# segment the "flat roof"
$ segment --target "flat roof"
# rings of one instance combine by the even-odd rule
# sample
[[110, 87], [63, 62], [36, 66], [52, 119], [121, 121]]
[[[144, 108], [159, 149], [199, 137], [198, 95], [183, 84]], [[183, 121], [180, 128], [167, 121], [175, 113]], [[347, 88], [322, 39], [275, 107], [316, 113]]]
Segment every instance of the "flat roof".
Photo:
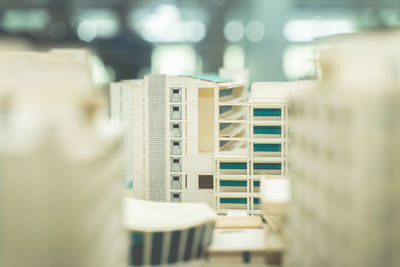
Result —
[[211, 73], [207, 73], [205, 74], [201, 74], [187, 75], [183, 75], [187, 77], [194, 78], [204, 80], [217, 83], [228, 82], [232, 82], [233, 80], [221, 77], [216, 74]]

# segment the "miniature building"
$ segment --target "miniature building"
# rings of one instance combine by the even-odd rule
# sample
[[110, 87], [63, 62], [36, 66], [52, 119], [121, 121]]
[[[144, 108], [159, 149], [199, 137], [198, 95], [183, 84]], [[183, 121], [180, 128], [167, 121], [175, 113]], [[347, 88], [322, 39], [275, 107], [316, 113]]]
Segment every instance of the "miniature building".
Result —
[[[246, 132], [245, 91], [242, 84], [236, 84], [214, 76], [171, 76], [151, 74], [145, 77], [144, 81], [122, 81], [111, 86], [111, 114], [113, 118], [121, 119], [124, 126], [126, 135], [124, 149], [126, 162], [124, 164], [124, 179], [127, 183], [127, 187], [133, 189], [132, 197], [157, 201], [196, 202], [204, 202], [214, 207], [214, 154], [240, 148], [245, 156], [246, 150]], [[242, 101], [243, 105], [241, 118], [243, 127], [233, 130], [227, 127], [227, 123], [217, 121], [220, 110], [224, 110], [228, 103]], [[221, 129], [226, 135], [215, 136], [215, 129]], [[239, 135], [244, 139], [239, 142], [233, 139]], [[220, 101], [225, 104], [220, 106]], [[223, 137], [228, 138], [219, 140]]]
[[[399, 74], [392, 69], [398, 69], [400, 65], [398, 47], [398, 41], [390, 33], [347, 37], [321, 54], [322, 80], [317, 88], [294, 98], [291, 116], [291, 127], [292, 139], [290, 155], [291, 161], [290, 177], [292, 181], [293, 194], [286, 235], [288, 249], [285, 259], [285, 266], [399, 266], [400, 262], [399, 252], [400, 247], [399, 222], [399, 170], [398, 164], [400, 124], [398, 118], [400, 113]], [[381, 45], [385, 38], [385, 50]]]
[[43, 267], [66, 266], [124, 266], [127, 252], [127, 237], [120, 220], [122, 214], [119, 163], [122, 159], [120, 148], [122, 141], [119, 129], [112, 128], [106, 114], [105, 100], [94, 91], [95, 86], [91, 83], [89, 67], [83, 62], [61, 58], [52, 53], [10, 54], [0, 54], [0, 69], [3, 76], [0, 80], [0, 218], [0, 266], [39, 266]]
[[287, 176], [287, 139], [288, 95], [299, 83], [253, 83], [251, 96], [248, 101], [243, 84], [233, 83], [215, 76], [206, 75], [200, 76], [181, 76], [149, 75], [142, 81], [123, 81], [111, 85], [111, 117], [122, 121], [126, 133], [124, 149], [125, 158], [124, 169], [124, 178], [129, 197], [159, 201], [194, 202], [206, 202], [220, 213], [227, 213], [233, 210], [243, 210], [250, 214], [261, 214], [260, 195], [260, 177], [267, 176], [273, 178], [281, 178]]
[[[251, 97], [244, 103], [238, 103], [234, 105], [226, 106], [237, 112], [232, 114], [241, 114], [237, 111], [241, 110], [243, 115], [242, 120], [233, 118], [231, 122], [236, 129], [242, 127], [247, 129], [248, 136], [232, 138], [237, 142], [244, 141], [246, 144], [242, 151], [235, 150], [224, 153], [216, 154], [216, 209], [220, 212], [227, 212], [232, 209], [242, 209], [246, 210], [248, 214], [261, 214], [260, 197], [260, 178], [266, 175], [273, 177], [283, 177], [287, 172], [286, 156], [287, 154], [287, 125], [288, 89], [292, 88], [294, 83], [253, 83], [251, 91]], [[223, 117], [225, 113], [221, 113], [219, 117]], [[225, 138], [220, 141], [224, 142]], [[223, 104], [222, 107], [226, 108]]]

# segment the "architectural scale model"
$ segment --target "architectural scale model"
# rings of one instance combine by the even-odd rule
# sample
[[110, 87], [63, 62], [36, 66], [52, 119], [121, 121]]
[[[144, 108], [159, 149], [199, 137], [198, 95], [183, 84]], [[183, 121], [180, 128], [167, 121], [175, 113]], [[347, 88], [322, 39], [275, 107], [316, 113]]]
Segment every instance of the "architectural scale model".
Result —
[[120, 221], [122, 215], [120, 181], [122, 156], [120, 152], [122, 141], [120, 129], [112, 127], [107, 115], [106, 100], [96, 92], [95, 87], [91, 82], [90, 67], [83, 61], [74, 59], [60, 53], [0, 53], [0, 146], [0, 218], [0, 266], [39, 266], [43, 267], [66, 266], [83, 266], [94, 267], [125, 266], [125, 259], [127, 255], [126, 234]]
[[[246, 155], [246, 113], [244, 85], [226, 81], [215, 76], [202, 76], [188, 77], [184, 76], [168, 77], [164, 75], [151, 74], [145, 77], [144, 81], [125, 81], [111, 85], [111, 117], [121, 119], [126, 132], [124, 150], [125, 155], [124, 176], [135, 198], [159, 201], [195, 202], [202, 201], [214, 207], [214, 157], [216, 153], [229, 153], [234, 150]], [[243, 107], [238, 115], [231, 115], [229, 122], [218, 120], [220, 111], [225, 112], [225, 107], [230, 108], [227, 103], [234, 103]], [[227, 127], [231, 121], [242, 121], [242, 127]], [[215, 129], [221, 129], [221, 136], [216, 135]], [[236, 140], [240, 136], [243, 140]]]
[[290, 152], [291, 164], [290, 175], [293, 191], [292, 206], [290, 210], [286, 236], [288, 249], [283, 266], [302, 266], [306, 267], [319, 266], [400, 266], [400, 214], [398, 206], [400, 202], [400, 170], [398, 162], [399, 156], [400, 116], [400, 74], [393, 70], [400, 69], [399, 35], [377, 33], [379, 34], [352, 36], [341, 39], [328, 49], [321, 52], [320, 61], [322, 73], [322, 79], [317, 88], [294, 98], [291, 113], [291, 148]]
[[287, 142], [288, 90], [295, 88], [298, 83], [253, 83], [250, 100], [248, 99], [244, 85], [227, 80], [214, 75], [184, 76], [171, 76], [150, 74], [143, 80], [122, 81], [111, 85], [111, 117], [122, 122], [126, 134], [124, 140], [124, 178], [129, 197], [159, 201], [194, 202], [205, 202], [222, 214], [234, 210], [243, 210], [250, 214], [261, 214], [260, 199], [260, 178], [266, 175], [270, 177], [283, 177], [287, 175]]
[[[260, 195], [260, 181], [262, 176], [275, 177], [284, 177], [287, 172], [286, 158], [287, 152], [287, 127], [288, 89], [294, 84], [290, 83], [253, 83], [251, 90], [251, 97], [245, 102], [227, 106], [221, 105], [219, 116], [223, 118], [233, 118], [228, 114], [240, 111], [244, 114], [243, 119], [233, 121], [232, 125], [228, 124], [229, 128], [237, 129], [241, 127], [246, 128], [247, 136], [239, 137], [234, 136], [235, 140], [247, 142], [241, 154], [234, 151], [226, 153], [219, 153], [215, 155], [215, 179], [216, 183], [215, 194], [215, 208], [221, 212], [227, 212], [231, 209], [241, 209], [246, 210], [248, 214], [261, 214]], [[224, 142], [228, 140], [223, 139], [219, 141]], [[224, 112], [225, 107], [228, 111]]]
[[129, 266], [201, 266], [198, 264], [184, 264], [190, 262], [200, 262], [206, 255], [206, 248], [212, 243], [214, 227], [217, 216], [214, 210], [204, 203], [180, 203], [158, 202], [141, 200], [125, 197], [124, 202], [123, 224], [129, 233]]

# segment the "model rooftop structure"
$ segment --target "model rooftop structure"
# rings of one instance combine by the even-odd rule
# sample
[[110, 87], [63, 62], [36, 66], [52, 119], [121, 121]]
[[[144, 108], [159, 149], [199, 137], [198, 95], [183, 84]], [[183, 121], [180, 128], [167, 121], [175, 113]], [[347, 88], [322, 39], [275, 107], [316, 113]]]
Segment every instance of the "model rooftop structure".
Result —
[[212, 73], [210, 74], [205, 74], [189, 75], [185, 75], [188, 77], [202, 80], [219, 83], [224, 82], [232, 82], [232, 80], [230, 79], [224, 78]]

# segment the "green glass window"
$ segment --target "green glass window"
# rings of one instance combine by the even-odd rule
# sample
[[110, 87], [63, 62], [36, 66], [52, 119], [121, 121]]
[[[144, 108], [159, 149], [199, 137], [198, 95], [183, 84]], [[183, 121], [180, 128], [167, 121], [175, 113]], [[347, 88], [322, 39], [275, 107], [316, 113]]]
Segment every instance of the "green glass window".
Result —
[[253, 134], [281, 134], [281, 126], [254, 126], [253, 132], [255, 133]]
[[247, 163], [245, 162], [220, 162], [220, 169], [247, 169]]
[[254, 169], [257, 170], [280, 170], [281, 168], [281, 163], [254, 163]]
[[265, 152], [265, 151], [272, 152], [280, 152], [281, 150], [281, 144], [254, 144], [254, 151]]
[[247, 198], [220, 198], [220, 203], [225, 204], [223, 203], [228, 204], [247, 204]]
[[253, 112], [253, 115], [256, 116], [281, 116], [281, 109], [279, 108], [255, 108]]
[[220, 180], [220, 186], [247, 186], [247, 181], [242, 181], [238, 180], [240, 181], [234, 180]]

